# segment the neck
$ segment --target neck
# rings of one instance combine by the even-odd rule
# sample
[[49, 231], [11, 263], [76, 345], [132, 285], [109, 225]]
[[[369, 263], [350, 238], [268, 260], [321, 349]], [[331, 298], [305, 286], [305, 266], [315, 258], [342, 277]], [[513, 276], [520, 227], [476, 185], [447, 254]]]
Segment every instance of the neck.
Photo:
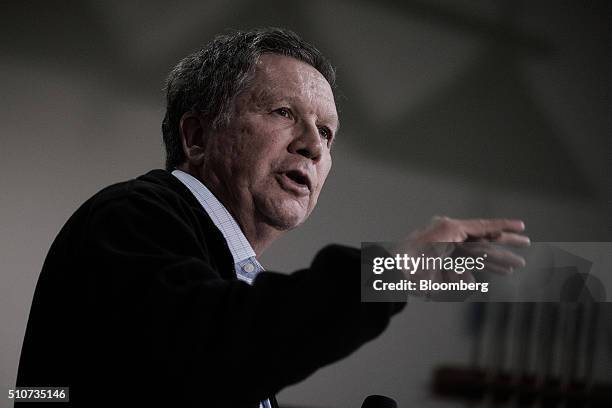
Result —
[[187, 173], [196, 178], [208, 188], [228, 211], [239, 226], [255, 253], [257, 257], [261, 256], [271, 243], [282, 235], [283, 231], [273, 227], [269, 223], [258, 221], [262, 217], [258, 217], [254, 208], [236, 208], [232, 204], [231, 197], [223, 190], [222, 185], [214, 173], [210, 173], [207, 177], [202, 177], [198, 171], [199, 170], [185, 164], [176, 168]]
[[245, 236], [251, 245], [256, 254], [257, 257], [261, 256], [266, 249], [278, 238], [282, 235], [282, 231], [273, 228], [266, 224], [251, 222], [248, 221], [253, 219], [253, 217], [242, 217], [247, 219], [242, 219], [238, 217], [229, 209], [228, 209], [239, 225]]

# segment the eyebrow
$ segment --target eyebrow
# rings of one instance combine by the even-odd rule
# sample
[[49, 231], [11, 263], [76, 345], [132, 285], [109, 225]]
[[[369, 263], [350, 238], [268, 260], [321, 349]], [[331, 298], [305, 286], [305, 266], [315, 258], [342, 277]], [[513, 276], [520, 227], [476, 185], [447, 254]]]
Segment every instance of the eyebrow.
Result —
[[[291, 102], [296, 101], [296, 98], [291, 96], [289, 97], [280, 97], [273, 92], [266, 88], [264, 88], [253, 94], [255, 99], [255, 103], [259, 106], [272, 104], [277, 101], [284, 101]], [[327, 115], [321, 118], [326, 122], [335, 122], [335, 126], [334, 137], [336, 137], [339, 132], [340, 128], [340, 121], [338, 115]], [[334, 100], [334, 106], [337, 108]]]
[[336, 116], [332, 116], [334, 117], [326, 118], [324, 120], [325, 122], [334, 121], [335, 123], [335, 130], [333, 131], [333, 135], [334, 139], [336, 138], [340, 130], [340, 122], [338, 117]]
[[271, 104], [274, 99], [274, 95], [269, 91], [266, 89], [262, 89], [255, 93], [252, 93], [252, 95], [251, 99], [254, 99], [257, 106], [263, 106], [261, 105]]

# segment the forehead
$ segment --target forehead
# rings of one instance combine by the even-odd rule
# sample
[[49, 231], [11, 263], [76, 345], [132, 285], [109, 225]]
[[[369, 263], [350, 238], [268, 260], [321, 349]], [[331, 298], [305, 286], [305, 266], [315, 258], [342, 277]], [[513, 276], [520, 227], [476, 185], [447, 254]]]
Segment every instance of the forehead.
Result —
[[337, 113], [333, 93], [329, 84], [320, 72], [310, 65], [294, 58], [273, 54], [262, 54], [256, 63], [255, 75], [250, 89], [260, 102], [280, 102], [280, 100], [300, 104], [302, 108], [311, 110], [318, 116], [324, 116], [328, 119], [338, 122]]

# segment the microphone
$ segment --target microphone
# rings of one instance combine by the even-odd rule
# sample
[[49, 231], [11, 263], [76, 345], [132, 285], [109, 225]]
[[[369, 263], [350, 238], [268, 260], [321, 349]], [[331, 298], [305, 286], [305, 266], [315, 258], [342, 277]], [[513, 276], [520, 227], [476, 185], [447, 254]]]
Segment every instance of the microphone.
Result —
[[398, 408], [396, 401], [391, 398], [381, 395], [369, 395], [364, 401], [361, 408]]

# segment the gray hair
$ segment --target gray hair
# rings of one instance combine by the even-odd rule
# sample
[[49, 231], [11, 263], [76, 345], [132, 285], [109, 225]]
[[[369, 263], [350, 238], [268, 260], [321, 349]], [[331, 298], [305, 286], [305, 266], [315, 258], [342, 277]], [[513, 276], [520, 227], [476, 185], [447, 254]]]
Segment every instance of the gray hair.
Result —
[[291, 57], [303, 61], [318, 70], [329, 83], [333, 92], [335, 88], [335, 71], [329, 60], [323, 56], [317, 48], [301, 39], [297, 34], [287, 29], [275, 28], [262, 28], [248, 31], [235, 31], [225, 35], [218, 35], [203, 48], [182, 59], [172, 70], [168, 76], [165, 84], [167, 108], [162, 125], [163, 140], [166, 148], [166, 169], [171, 170], [185, 161], [179, 128], [180, 118], [187, 112], [198, 112], [204, 115], [211, 129], [218, 130], [229, 123], [235, 98], [242, 92], [248, 88], [255, 72], [255, 65], [260, 55], [268, 53]]

